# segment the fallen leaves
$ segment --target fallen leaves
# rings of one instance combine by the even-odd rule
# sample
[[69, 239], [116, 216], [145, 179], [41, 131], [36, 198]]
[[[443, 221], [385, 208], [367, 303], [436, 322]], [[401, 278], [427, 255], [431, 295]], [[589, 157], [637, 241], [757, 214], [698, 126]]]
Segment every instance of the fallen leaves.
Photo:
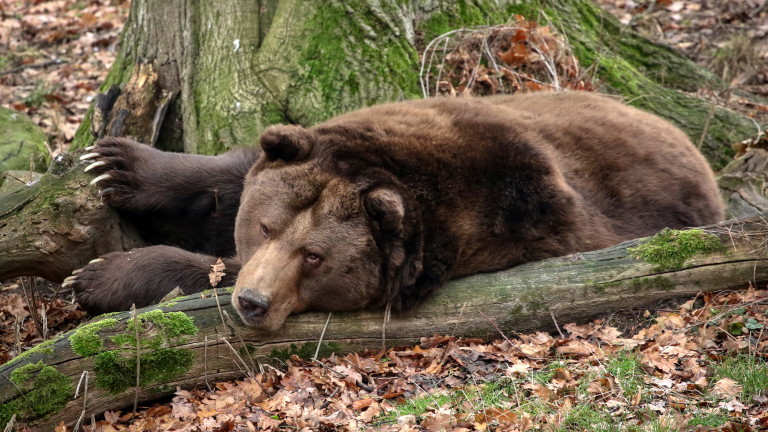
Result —
[[6, 106], [28, 114], [50, 136], [53, 155], [64, 150], [71, 141], [90, 104], [114, 60], [116, 44], [128, 12], [129, 0], [65, 0], [24, 2], [20, 1], [0, 0], [0, 98]]
[[421, 77], [422, 91], [425, 96], [448, 95], [455, 96], [507, 94], [523, 91], [535, 91], [547, 89], [566, 89], [589, 90], [593, 88], [590, 79], [586, 78], [584, 72], [562, 36], [557, 34], [548, 26], [541, 26], [516, 14], [511, 24], [492, 27], [480, 27], [457, 30], [441, 35], [429, 42], [422, 56], [423, 67]]

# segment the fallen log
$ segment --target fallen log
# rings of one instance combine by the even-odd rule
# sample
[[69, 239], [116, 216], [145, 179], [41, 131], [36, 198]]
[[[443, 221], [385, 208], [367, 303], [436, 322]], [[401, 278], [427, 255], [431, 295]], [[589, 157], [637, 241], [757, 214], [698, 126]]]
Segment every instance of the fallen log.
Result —
[[[280, 362], [295, 352], [313, 354], [322, 333], [321, 355], [412, 344], [425, 335], [446, 334], [467, 337], [495, 338], [512, 331], [551, 330], [556, 323], [582, 322], [613, 311], [640, 307], [666, 299], [694, 296], [698, 293], [758, 286], [768, 281], [768, 251], [765, 244], [768, 225], [762, 215], [701, 229], [663, 232], [652, 238], [629, 241], [610, 248], [525, 264], [502, 272], [475, 275], [450, 282], [443, 290], [410, 313], [394, 316], [385, 324], [383, 311], [334, 314], [327, 320], [328, 314], [310, 313], [291, 316], [282, 330], [272, 335], [243, 326], [230, 305], [227, 289], [185, 297], [131, 314], [127, 312], [95, 318], [92, 322], [33, 349], [0, 368], [0, 426], [15, 412], [19, 420], [45, 431], [62, 421], [71, 425], [81, 418], [124, 407], [173, 393], [177, 387], [191, 388], [252, 373], [265, 363]], [[137, 368], [140, 372], [139, 387], [135, 387]], [[135, 365], [138, 350], [141, 365]]]
[[83, 266], [93, 259], [108, 252], [125, 250], [146, 245], [134, 229], [122, 219], [102, 201], [97, 188], [87, 186], [94, 175], [82, 172], [82, 164], [77, 167], [77, 155], [64, 154], [57, 157], [51, 164], [46, 174], [7, 172], [0, 179], [0, 280], [21, 276], [39, 276], [55, 282], [60, 282], [74, 270]]

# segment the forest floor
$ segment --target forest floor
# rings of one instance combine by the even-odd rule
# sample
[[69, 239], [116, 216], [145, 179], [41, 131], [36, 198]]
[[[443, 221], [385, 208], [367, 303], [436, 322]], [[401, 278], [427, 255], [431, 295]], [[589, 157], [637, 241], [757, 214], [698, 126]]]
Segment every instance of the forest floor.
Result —
[[[314, 360], [293, 357], [283, 368], [254, 371], [242, 381], [218, 383], [208, 390], [179, 390], [173, 399], [142, 408], [139, 412], [115, 411], [88, 420], [85, 431], [363, 430], [541, 431], [666, 431], [689, 430], [747, 431], [768, 429], [768, 368], [765, 361], [768, 348], [768, 291], [746, 287], [744, 291], [709, 295], [651, 311], [631, 311], [585, 325], [560, 323], [564, 334], [555, 336], [543, 333], [502, 335], [493, 343], [437, 335], [425, 338], [417, 346]], [[48, 134], [53, 154], [65, 151], [112, 63], [130, 2], [121, 0], [0, 0], [0, 100], [5, 106], [27, 114]], [[768, 106], [741, 96], [739, 91], [768, 97], [768, 2], [755, 0], [724, 1], [708, 0], [683, 1], [597, 0], [625, 24], [658, 42], [667, 43], [724, 78], [734, 91], [712, 96], [724, 105], [759, 119], [768, 118]], [[78, 325], [87, 315], [72, 302], [72, 294], [40, 280], [23, 278], [0, 285], [0, 364], [40, 341]], [[15, 424], [5, 430], [29, 430]]]

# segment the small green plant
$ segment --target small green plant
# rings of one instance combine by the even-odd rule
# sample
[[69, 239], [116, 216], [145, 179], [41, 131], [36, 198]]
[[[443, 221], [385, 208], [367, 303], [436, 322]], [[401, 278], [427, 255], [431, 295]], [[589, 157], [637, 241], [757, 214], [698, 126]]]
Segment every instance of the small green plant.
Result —
[[567, 413], [558, 431], [578, 431], [587, 430], [593, 432], [621, 432], [626, 430], [624, 426], [612, 419], [608, 413], [600, 411], [590, 404], [583, 403], [576, 406]]
[[51, 94], [56, 90], [44, 81], [38, 81], [35, 87], [29, 95], [23, 100], [24, 104], [30, 107], [39, 108], [46, 101], [46, 96]]
[[692, 419], [688, 422], [688, 426], [692, 427], [699, 426], [703, 426], [712, 428], [716, 428], [726, 423], [730, 419], [726, 414], [718, 412], [714, 413], [703, 413], [694, 415]]
[[768, 365], [765, 359], [751, 354], [741, 354], [734, 357], [729, 357], [720, 362], [713, 365], [714, 374], [713, 383], [724, 378], [729, 378], [739, 383], [742, 387], [741, 401], [744, 403], [752, 403], [755, 396], [768, 394]]
[[622, 390], [626, 399], [631, 399], [641, 391], [644, 383], [642, 366], [638, 358], [630, 354], [622, 354], [617, 357], [610, 360], [606, 367], [607, 372], [611, 374], [616, 379]]

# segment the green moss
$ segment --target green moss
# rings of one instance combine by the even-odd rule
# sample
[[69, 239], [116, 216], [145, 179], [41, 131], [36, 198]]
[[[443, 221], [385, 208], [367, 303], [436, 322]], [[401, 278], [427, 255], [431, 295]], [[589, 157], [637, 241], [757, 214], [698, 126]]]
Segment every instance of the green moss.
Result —
[[116, 327], [118, 322], [115, 318], [109, 318], [81, 326], [70, 338], [73, 351], [82, 356], [95, 356], [94, 369], [96, 373], [95, 381], [97, 386], [114, 394], [121, 392], [136, 384], [136, 340], [137, 326], [141, 344], [140, 369], [140, 382], [142, 386], [170, 381], [182, 375], [192, 366], [194, 354], [188, 349], [167, 347], [185, 343], [188, 336], [195, 335], [198, 330], [191, 318], [182, 312], [164, 312], [159, 308], [138, 315], [135, 319], [127, 319], [124, 329], [108, 339], [120, 349], [104, 350], [104, 340], [97, 333], [102, 330]]
[[699, 229], [681, 230], [665, 229], [637, 246], [627, 249], [629, 253], [644, 261], [654, 264], [656, 271], [677, 270], [683, 268], [686, 260], [700, 254], [710, 254], [725, 251], [718, 237]]
[[[287, 361], [290, 357], [294, 355], [305, 360], [309, 360], [313, 358], [317, 349], [317, 343], [312, 342], [299, 345], [291, 344], [288, 348], [281, 350], [273, 349], [269, 356], [282, 361]], [[332, 342], [323, 342], [318, 353], [318, 358], [323, 358], [340, 351], [341, 347], [338, 343]]]
[[675, 284], [668, 278], [661, 276], [656, 276], [654, 277], [649, 277], [638, 279], [632, 279], [630, 282], [630, 288], [635, 291], [642, 291], [650, 289], [657, 290], [670, 291], [675, 289]]
[[41, 343], [33, 347], [28, 350], [23, 352], [5, 364], [6, 366], [29, 359], [31, 356], [36, 355], [44, 356], [53, 354], [54, 351], [52, 345], [59, 340], [63, 339], [64, 335], [60, 335], [53, 339], [48, 340]]
[[424, 44], [428, 44], [431, 40], [452, 30], [487, 25], [498, 25], [506, 22], [515, 14], [534, 15], [531, 19], [535, 19], [537, 8], [530, 5], [531, 2], [502, 6], [495, 2], [481, 1], [468, 1], [462, 0], [454, 2], [443, 2], [439, 4], [440, 10], [432, 13], [429, 18], [418, 24], [418, 28], [423, 32]]
[[97, 354], [104, 349], [104, 344], [102, 339], [98, 334], [99, 331], [115, 327], [117, 320], [112, 318], [108, 318], [80, 326], [70, 337], [70, 342], [73, 352], [83, 357], [89, 357]]
[[589, 284], [595, 292], [599, 293], [603, 293], [606, 290], [610, 288], [614, 288], [622, 285], [622, 283], [617, 281], [613, 281], [609, 282], [596, 282]]
[[[293, 122], [304, 124], [313, 124], [350, 110], [377, 103], [419, 97], [418, 76], [418, 54], [409, 37], [407, 25], [396, 18], [402, 14], [397, 4], [390, 2], [378, 3], [375, 8], [369, 2], [354, 0], [346, 2], [331, 2], [315, 9], [315, 14], [306, 20], [305, 29], [314, 36], [300, 49], [296, 83], [287, 89], [285, 115]], [[350, 11], [356, 11], [355, 18], [350, 19]]]
[[46, 365], [42, 362], [24, 365], [12, 371], [10, 377], [11, 382], [23, 393], [19, 397], [0, 406], [0, 425], [6, 424], [15, 413], [18, 420], [27, 420], [40, 418], [52, 413], [60, 411], [70, 399], [73, 393], [73, 384], [70, 378], [57, 370], [53, 367]]
[[[140, 378], [139, 382], [142, 387], [153, 384], [171, 381], [179, 377], [189, 370], [193, 364], [194, 355], [191, 350], [175, 348], [159, 348], [140, 355]], [[136, 357], [130, 355], [130, 351], [113, 350], [100, 353], [95, 357], [94, 368], [96, 375], [96, 387], [106, 390], [112, 394], [117, 394], [123, 392], [136, 384], [136, 374], [137, 368]]]
[[49, 153], [46, 148], [47, 137], [37, 124], [24, 114], [4, 107], [0, 107], [0, 173], [10, 170], [31, 170], [44, 173], [50, 161]]

